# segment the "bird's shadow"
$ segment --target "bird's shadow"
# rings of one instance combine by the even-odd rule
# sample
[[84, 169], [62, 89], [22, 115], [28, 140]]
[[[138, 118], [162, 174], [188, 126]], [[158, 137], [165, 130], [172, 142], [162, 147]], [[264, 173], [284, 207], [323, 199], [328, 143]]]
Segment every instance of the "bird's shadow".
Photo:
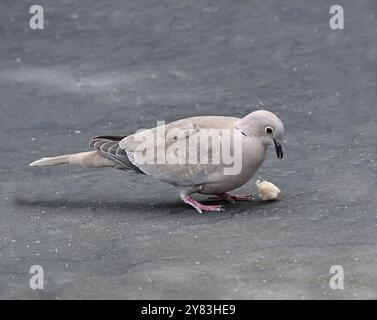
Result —
[[130, 211], [145, 212], [150, 212], [154, 210], [173, 212], [179, 211], [179, 210], [183, 211], [186, 209], [184, 204], [178, 201], [160, 201], [157, 203], [151, 203], [145, 200], [135, 201], [116, 200], [112, 199], [99, 201], [95, 199], [76, 199], [74, 200], [65, 198], [55, 199], [30, 199], [17, 197], [13, 200], [16, 206], [25, 207], [31, 207], [55, 209], [75, 210], [92, 209], [108, 211], [122, 211], [126, 212]]
[[[140, 201], [131, 200], [107, 199], [109, 200], [87, 199], [70, 199], [66, 198], [52, 199], [30, 199], [22, 197], [16, 197], [14, 200], [15, 205], [21, 207], [47, 208], [51, 209], [78, 210], [87, 210], [89, 209], [98, 211], [100, 210], [107, 211], [147, 213], [156, 212], [154, 211], [164, 212], [169, 214], [188, 213], [196, 214], [195, 210], [179, 200], [173, 201], [160, 200], [157, 202], [151, 202], [145, 199], [140, 199]], [[233, 214], [244, 212], [253, 211], [258, 208], [265, 208], [273, 205], [273, 202], [249, 201], [251, 202], [238, 202], [235, 204], [230, 204], [224, 201], [203, 200], [202, 203], [209, 204], [223, 204], [226, 208], [226, 212]]]

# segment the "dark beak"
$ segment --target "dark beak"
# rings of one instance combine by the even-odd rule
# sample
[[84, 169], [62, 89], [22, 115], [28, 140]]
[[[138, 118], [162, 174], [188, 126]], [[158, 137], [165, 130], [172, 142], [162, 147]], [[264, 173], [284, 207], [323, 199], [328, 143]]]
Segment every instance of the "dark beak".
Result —
[[283, 151], [282, 147], [280, 143], [274, 139], [273, 138], [275, 149], [278, 159], [282, 159], [283, 157]]

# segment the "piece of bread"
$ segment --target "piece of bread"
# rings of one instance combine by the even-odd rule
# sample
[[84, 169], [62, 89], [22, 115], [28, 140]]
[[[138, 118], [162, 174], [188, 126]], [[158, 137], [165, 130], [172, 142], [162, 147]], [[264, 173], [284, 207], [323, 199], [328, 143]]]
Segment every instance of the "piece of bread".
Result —
[[262, 201], [275, 200], [280, 192], [281, 191], [277, 186], [272, 183], [268, 181], [264, 181], [262, 182], [259, 180], [257, 180], [256, 183], [257, 186], [259, 191], [259, 196]]

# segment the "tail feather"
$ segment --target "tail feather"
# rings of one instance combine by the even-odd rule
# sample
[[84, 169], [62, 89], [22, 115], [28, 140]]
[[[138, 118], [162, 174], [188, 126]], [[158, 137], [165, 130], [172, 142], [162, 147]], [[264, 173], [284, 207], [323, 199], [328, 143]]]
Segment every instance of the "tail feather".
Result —
[[62, 155], [64, 156], [50, 157], [42, 158], [33, 162], [28, 165], [30, 166], [48, 166], [64, 164], [69, 164], [69, 159], [70, 155]]
[[84, 152], [53, 157], [42, 158], [33, 162], [28, 165], [31, 166], [50, 166], [67, 164], [74, 165], [80, 165], [86, 167], [117, 167], [117, 163], [103, 156], [96, 151], [91, 151], [87, 152]]

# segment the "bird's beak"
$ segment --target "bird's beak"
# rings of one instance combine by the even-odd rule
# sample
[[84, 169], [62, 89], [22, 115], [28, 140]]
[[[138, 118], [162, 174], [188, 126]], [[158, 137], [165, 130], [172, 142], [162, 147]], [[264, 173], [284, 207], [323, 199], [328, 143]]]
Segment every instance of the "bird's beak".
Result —
[[283, 157], [283, 151], [282, 147], [280, 143], [274, 139], [273, 138], [275, 149], [278, 159], [282, 159]]

